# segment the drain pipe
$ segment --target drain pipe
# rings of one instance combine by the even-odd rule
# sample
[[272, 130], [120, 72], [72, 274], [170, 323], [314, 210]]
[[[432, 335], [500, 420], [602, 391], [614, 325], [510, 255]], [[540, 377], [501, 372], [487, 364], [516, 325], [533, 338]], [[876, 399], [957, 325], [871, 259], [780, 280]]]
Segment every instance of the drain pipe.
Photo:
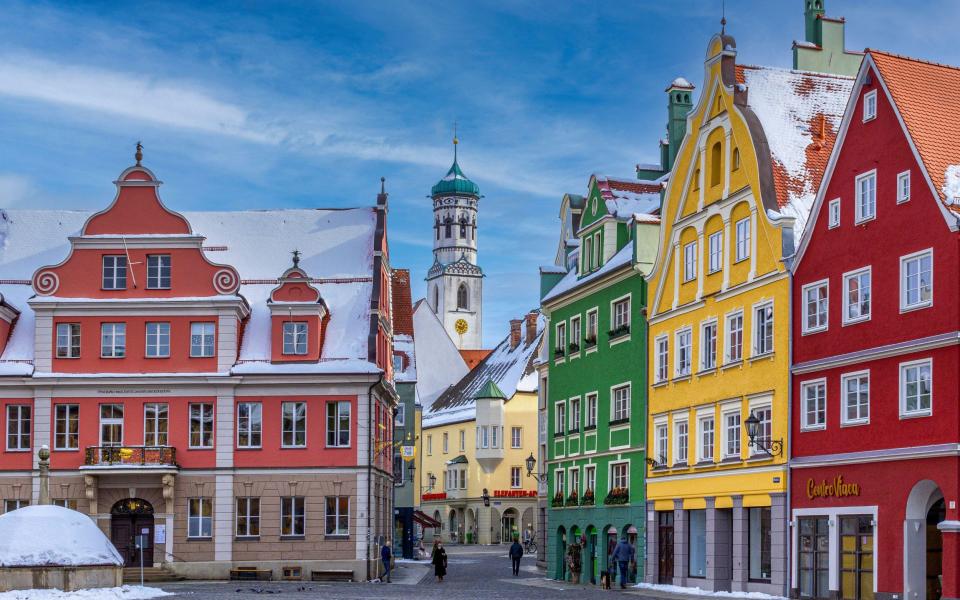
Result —
[[[367, 581], [371, 581], [371, 568], [370, 564], [371, 556], [371, 539], [372, 535], [371, 528], [372, 516], [371, 518], [372, 472], [373, 461], [375, 454], [374, 449], [376, 430], [372, 434], [368, 436], [368, 455], [369, 455], [367, 467], [367, 529], [366, 534], [367, 538], [366, 557], [365, 561], [366, 565]], [[383, 382], [383, 372], [381, 371], [376, 382], [371, 385], [368, 389], [368, 411], [367, 418], [368, 426], [371, 425], [373, 412], [373, 389]]]

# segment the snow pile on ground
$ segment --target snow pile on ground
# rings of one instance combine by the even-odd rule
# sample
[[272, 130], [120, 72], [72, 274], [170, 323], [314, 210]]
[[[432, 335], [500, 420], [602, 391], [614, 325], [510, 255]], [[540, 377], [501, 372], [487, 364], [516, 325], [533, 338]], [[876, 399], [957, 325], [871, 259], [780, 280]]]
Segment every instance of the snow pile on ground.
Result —
[[947, 205], [951, 205], [960, 203], [960, 165], [949, 165], [945, 171], [945, 179], [942, 191], [944, 197], [944, 201]]
[[786, 600], [782, 597], [757, 592], [740, 592], [710, 591], [692, 587], [684, 587], [672, 585], [643, 583], [639, 583], [632, 587], [636, 588], [669, 593], [700, 596], [727, 598], [743, 598], [755, 600]]
[[56, 589], [20, 590], [0, 593], [0, 600], [142, 600], [173, 595], [159, 588], [123, 585], [123, 587], [87, 589], [66, 592]]
[[[123, 560], [113, 545], [88, 516], [76, 511], [54, 505], [37, 505], [23, 508], [3, 514], [0, 518], [0, 566], [9, 567], [53, 565], [74, 566], [97, 565], [123, 565]], [[5, 596], [0, 595], [0, 600], [5, 600]]]

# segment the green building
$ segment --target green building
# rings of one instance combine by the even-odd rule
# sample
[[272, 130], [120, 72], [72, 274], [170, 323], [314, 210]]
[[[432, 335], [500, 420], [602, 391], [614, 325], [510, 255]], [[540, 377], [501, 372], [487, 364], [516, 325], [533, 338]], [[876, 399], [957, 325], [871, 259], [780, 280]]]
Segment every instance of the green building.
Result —
[[863, 56], [862, 52], [847, 51], [845, 44], [845, 19], [830, 17], [825, 14], [824, 0], [804, 0], [805, 30], [804, 40], [793, 42], [793, 68], [797, 70], [820, 72], [853, 77], [857, 75]]

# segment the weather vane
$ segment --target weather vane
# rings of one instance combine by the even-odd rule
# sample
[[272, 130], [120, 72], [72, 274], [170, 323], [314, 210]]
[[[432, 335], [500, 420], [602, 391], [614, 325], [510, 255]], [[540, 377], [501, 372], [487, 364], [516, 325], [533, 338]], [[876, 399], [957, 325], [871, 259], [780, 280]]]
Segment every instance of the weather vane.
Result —
[[136, 145], [136, 149], [135, 156], [137, 166], [140, 166], [143, 156], [142, 152], [143, 148], [142, 144], [139, 140]]
[[721, 0], [722, 7], [721, 30], [721, 34], [724, 35], [725, 33], [726, 18], [725, 17], [725, 0]]
[[298, 268], [298, 267], [300, 260], [300, 251], [296, 248], [292, 253], [292, 259], [294, 268]]
[[453, 138], [454, 152], [455, 156], [454, 157], [456, 163], [457, 155], [457, 146], [459, 142], [457, 135], [457, 122], [455, 121], [453, 125], [454, 133]]

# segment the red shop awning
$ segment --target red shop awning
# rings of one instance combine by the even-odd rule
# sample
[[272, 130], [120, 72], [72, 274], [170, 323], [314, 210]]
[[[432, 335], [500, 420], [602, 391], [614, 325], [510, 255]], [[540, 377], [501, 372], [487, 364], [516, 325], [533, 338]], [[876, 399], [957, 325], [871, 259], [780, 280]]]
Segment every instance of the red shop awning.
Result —
[[424, 527], [427, 528], [439, 528], [442, 524], [421, 511], [414, 511], [413, 515], [413, 519]]

